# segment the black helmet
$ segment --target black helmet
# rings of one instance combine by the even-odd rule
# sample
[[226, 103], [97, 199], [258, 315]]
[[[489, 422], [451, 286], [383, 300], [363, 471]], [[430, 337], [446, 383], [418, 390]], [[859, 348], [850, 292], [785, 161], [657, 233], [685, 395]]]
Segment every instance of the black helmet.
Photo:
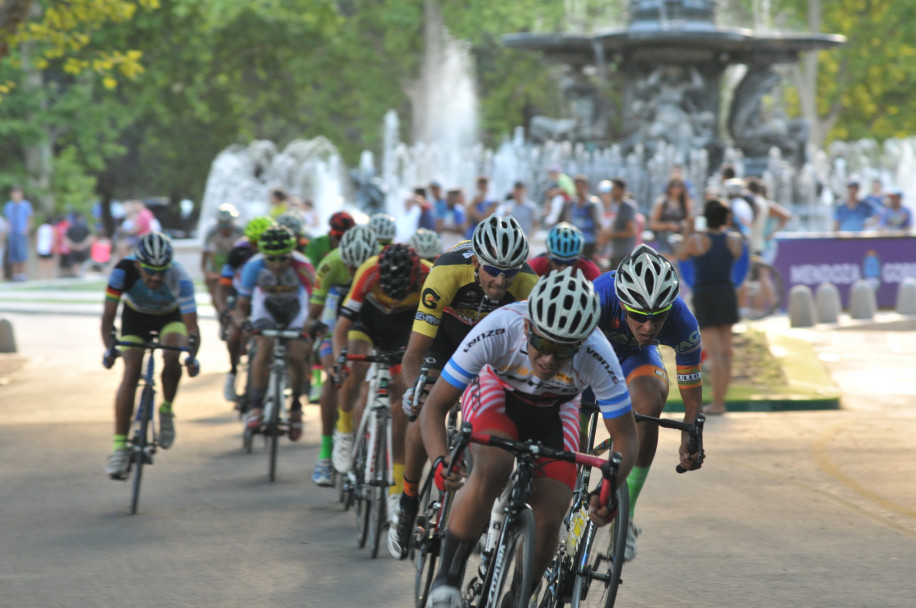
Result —
[[415, 251], [407, 245], [398, 243], [386, 246], [379, 256], [380, 286], [385, 295], [395, 300], [400, 300], [406, 297], [412, 287], [414, 287], [418, 277], [419, 267], [419, 257]]

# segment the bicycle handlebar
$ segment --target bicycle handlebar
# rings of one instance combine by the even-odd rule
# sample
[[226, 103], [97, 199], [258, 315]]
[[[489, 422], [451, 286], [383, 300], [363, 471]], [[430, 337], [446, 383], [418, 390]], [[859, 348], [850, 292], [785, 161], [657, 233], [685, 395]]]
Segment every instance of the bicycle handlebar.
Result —
[[280, 330], [276, 329], [256, 329], [252, 328], [250, 331], [251, 335], [270, 338], [291, 339], [297, 339], [305, 341], [311, 340], [308, 335], [304, 335], [301, 330], [284, 329]]
[[412, 411], [417, 413], [409, 414], [408, 421], [412, 422], [418, 419], [421, 396], [427, 382], [431, 365], [435, 360], [429, 357], [427, 357], [420, 369], [414, 388], [412, 403]]
[[406, 350], [399, 350], [369, 355], [371, 354], [345, 354], [342, 358], [346, 361], [355, 361], [369, 363], [379, 363], [391, 366], [400, 364]]

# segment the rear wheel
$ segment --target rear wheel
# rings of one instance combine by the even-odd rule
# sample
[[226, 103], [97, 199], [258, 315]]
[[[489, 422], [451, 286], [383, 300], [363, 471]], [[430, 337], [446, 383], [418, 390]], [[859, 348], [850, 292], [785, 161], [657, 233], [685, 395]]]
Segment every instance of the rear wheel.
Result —
[[533, 513], [527, 508], [520, 511], [508, 531], [503, 534], [493, 557], [491, 583], [484, 599], [489, 601], [487, 605], [497, 608], [527, 608], [530, 602], [526, 594], [531, 593], [534, 563], [534, 544], [535, 534]]
[[777, 269], [761, 260], [754, 260], [752, 264], [744, 285], [745, 305], [743, 309], [743, 315], [750, 320], [760, 319], [770, 315], [779, 310], [782, 304], [784, 289], [783, 279]]

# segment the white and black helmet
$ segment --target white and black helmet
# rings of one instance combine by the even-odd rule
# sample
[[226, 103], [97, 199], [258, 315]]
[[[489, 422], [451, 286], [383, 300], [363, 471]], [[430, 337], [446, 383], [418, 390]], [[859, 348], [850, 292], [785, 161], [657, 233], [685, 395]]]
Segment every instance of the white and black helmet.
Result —
[[593, 332], [600, 318], [600, 306], [599, 299], [591, 282], [587, 280], [580, 270], [571, 266], [558, 271], [553, 271], [539, 279], [528, 296], [528, 318], [537, 333], [556, 343], [575, 344], [582, 342]]
[[676, 300], [679, 290], [679, 281], [677, 273], [670, 261], [646, 244], [641, 244], [623, 259], [618, 267], [615, 279], [615, 291], [620, 302], [625, 306], [635, 310], [648, 313], [663, 310], [669, 306]]
[[430, 260], [434, 259], [442, 253], [442, 243], [441, 239], [437, 233], [429, 229], [419, 228], [416, 233], [412, 235], [408, 241], [408, 245], [414, 248], [421, 258]]
[[522, 266], [528, 258], [529, 248], [527, 239], [521, 227], [513, 216], [503, 217], [491, 215], [476, 226], [471, 240], [473, 253], [481, 263], [503, 268], [514, 268]]
[[223, 203], [218, 207], [217, 214], [217, 220], [219, 224], [226, 225], [230, 225], [239, 217], [239, 213], [235, 206], [229, 203]]
[[167, 266], [171, 263], [173, 255], [173, 249], [171, 241], [168, 236], [160, 232], [151, 232], [142, 236], [136, 246], [135, 251], [135, 257], [141, 263], [151, 267], [162, 268]]
[[397, 233], [397, 227], [395, 218], [391, 215], [380, 213], [375, 213], [370, 218], [369, 227], [375, 232], [376, 238], [380, 241], [392, 242], [395, 238]]
[[375, 233], [368, 225], [361, 224], [354, 226], [345, 232], [341, 238], [339, 246], [341, 260], [348, 266], [357, 268], [370, 257], [378, 253], [378, 242]]

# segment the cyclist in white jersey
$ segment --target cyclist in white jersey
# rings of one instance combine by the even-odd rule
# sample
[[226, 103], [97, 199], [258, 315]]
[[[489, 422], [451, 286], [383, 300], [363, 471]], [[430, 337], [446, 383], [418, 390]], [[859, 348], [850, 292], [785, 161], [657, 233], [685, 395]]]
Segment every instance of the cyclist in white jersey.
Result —
[[[471, 330], [450, 359], [433, 388], [419, 417], [425, 446], [430, 458], [447, 458], [448, 452], [444, 420], [450, 407], [461, 396], [463, 420], [471, 423], [476, 431], [513, 439], [534, 439], [550, 447], [574, 451], [579, 449], [578, 394], [589, 385], [594, 390], [606, 427], [623, 457], [618, 478], [621, 485], [634, 463], [638, 447], [637, 431], [624, 378], [610, 342], [596, 327], [599, 316], [599, 300], [590, 282], [576, 269], [568, 268], [540, 277], [526, 302], [512, 303], [493, 312]], [[474, 465], [465, 484], [456, 497], [429, 606], [459, 606], [459, 586], [468, 557], [487, 524], [491, 507], [508, 480], [514, 465], [513, 457], [501, 449], [471, 444]], [[560, 526], [571, 499], [576, 472], [574, 463], [543, 461], [541, 468], [543, 475], [535, 479], [531, 503], [536, 524], [534, 581], [540, 577], [556, 548]], [[455, 488], [461, 483], [457, 475], [443, 476], [447, 463], [437, 459], [437, 485]], [[601, 525], [613, 516], [596, 496], [592, 503], [592, 518]]]

